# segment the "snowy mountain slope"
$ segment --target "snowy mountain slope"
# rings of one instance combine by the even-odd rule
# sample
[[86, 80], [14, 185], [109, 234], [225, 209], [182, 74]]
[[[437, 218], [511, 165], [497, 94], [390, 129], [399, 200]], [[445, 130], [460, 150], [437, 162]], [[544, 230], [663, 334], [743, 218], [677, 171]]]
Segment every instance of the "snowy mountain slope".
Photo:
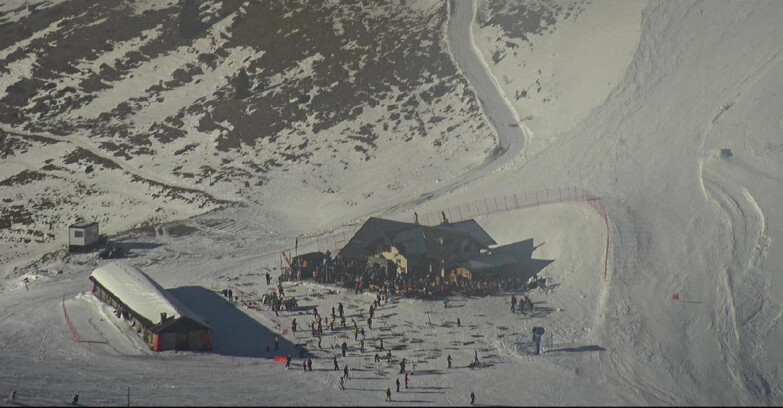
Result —
[[[232, 206], [175, 223], [126, 232], [122, 239], [138, 244], [130, 260], [167, 287], [239, 288], [254, 298], [267, 290], [261, 274], [279, 267], [279, 249], [291, 247], [295, 236], [319, 234], [322, 229], [381, 208], [398, 209], [390, 216], [410, 220], [410, 213], [436, 211], [483, 197], [569, 185], [594, 191], [609, 214], [610, 256], [607, 280], [602, 280], [603, 222], [586, 203], [552, 204], [484, 217], [479, 220], [499, 241], [534, 238], [537, 258], [555, 260], [542, 273], [560, 287], [529, 293], [542, 313], [529, 319], [508, 312], [508, 296], [453, 300], [448, 310], [440, 303], [398, 300], [382, 307], [369, 339], [384, 336], [386, 345], [399, 347], [391, 364], [372, 364], [373, 351], [359, 354], [349, 330], [328, 334], [321, 351], [307, 334], [285, 334], [285, 343], [306, 343], [316, 356], [314, 373], [288, 370], [257, 355], [177, 353], [138, 356], [112, 323], [100, 324], [101, 310], [80, 302], [89, 286], [85, 278], [100, 261], [88, 255], [49, 257], [5, 280], [0, 298], [0, 364], [13, 370], [0, 372], [0, 382], [20, 391], [28, 403], [58, 404], [80, 391], [87, 404], [123, 404], [128, 385], [137, 404], [187, 404], [216, 399], [226, 404], [316, 405], [383, 404], [385, 387], [393, 387], [398, 357], [417, 361], [411, 389], [392, 395], [399, 404], [467, 405], [469, 391], [475, 391], [481, 404], [602, 405], [778, 405], [783, 398], [781, 367], [780, 247], [781, 155], [780, 81], [783, 7], [775, 2], [650, 2], [646, 3], [635, 26], [632, 2], [619, 16], [599, 3], [579, 3], [576, 19], [555, 13], [553, 36], [593, 12], [589, 26], [629, 25], [621, 33], [633, 52], [607, 59], [598, 54], [577, 63], [591, 66], [589, 72], [614, 72], [610, 87], [575, 96], [563, 85], [552, 91], [552, 102], [582, 97], [591, 109], [563, 109], [562, 123], [527, 123], [534, 140], [527, 154], [475, 181], [421, 200], [421, 194], [438, 190], [432, 173], [405, 179], [412, 193], [399, 195], [399, 207], [375, 193], [355, 206], [329, 205], [299, 193], [295, 176], [276, 185], [274, 191], [297, 205], [275, 206], [274, 216], [261, 206]], [[287, 285], [286, 290], [324, 311], [341, 300], [362, 328], [371, 297], [305, 283]], [[257, 333], [285, 328], [297, 315], [221, 307], [244, 333], [258, 334], [257, 354], [271, 338]], [[95, 323], [87, 333], [124, 351], [118, 353], [104, 344], [74, 343], [62, 316], [62, 294], [73, 304], [79, 324]], [[536, 358], [516, 351], [536, 324], [554, 334], [552, 352]], [[340, 391], [329, 359], [344, 337], [352, 347], [349, 357], [339, 360], [353, 369], [347, 391]], [[345, 172], [332, 178], [348, 194], [360, 193], [362, 184]], [[474, 371], [465, 367], [475, 351], [492, 366]], [[477, 22], [473, 34], [485, 56], [493, 56], [479, 41], [480, 33], [499, 28]], [[531, 98], [527, 109], [547, 113], [542, 99]], [[566, 41], [556, 48], [564, 55], [579, 55]], [[447, 354], [455, 358], [455, 370], [444, 369]], [[552, 75], [550, 84], [568, 84], [568, 78]], [[508, 16], [535, 10], [511, 7]], [[31, 278], [30, 292], [24, 290], [22, 276]], [[398, 167], [387, 165], [384, 170], [394, 177]], [[303, 226], [301, 221], [318, 218], [313, 227]], [[353, 157], [348, 164], [359, 165], [364, 157]], [[38, 141], [36, 149], [54, 148]], [[460, 317], [464, 331], [453, 327]], [[538, 55], [530, 63], [544, 63]]]
[[[328, 208], [369, 204], [369, 208], [420, 191], [410, 180], [420, 178], [436, 184], [485, 163], [494, 147], [494, 137], [480, 111], [474, 95], [447, 52], [444, 37], [447, 6], [438, 2], [351, 4], [298, 2], [185, 2], [165, 7], [131, 3], [78, 5], [72, 2], [9, 5], [2, 14], [0, 52], [0, 114], [5, 144], [17, 144], [24, 135], [48, 136], [66, 142], [59, 147], [80, 148], [109, 161], [133, 179], [149, 186], [149, 192], [129, 192], [127, 199], [153, 201], [160, 190], [186, 190], [205, 197], [191, 202], [161, 201], [152, 208], [142, 204], [133, 221], [119, 219], [126, 207], [106, 205], [123, 199], [108, 199], [101, 210], [57, 204], [26, 231], [6, 233], [49, 243], [44, 252], [64, 243], [64, 217], [100, 218], [107, 233], [152, 222], [182, 218], [220, 206], [222, 200], [264, 207], [279, 220], [287, 210], [301, 226], [322, 223], [319, 213], [297, 204], [317, 201]], [[68, 167], [60, 157], [33, 152], [23, 159], [10, 147], [2, 172], [4, 180], [28, 169], [50, 176], [44, 166]], [[34, 180], [17, 191], [2, 191], [10, 207], [30, 201], [39, 182]], [[110, 190], [116, 179], [105, 178], [101, 168], [91, 175], [97, 191]], [[348, 174], [357, 175], [354, 185], [336, 182]], [[7, 163], [24, 159], [24, 168]], [[280, 185], [294, 194], [281, 196]], [[405, 161], [391, 160], [387, 157], [406, 157]]]

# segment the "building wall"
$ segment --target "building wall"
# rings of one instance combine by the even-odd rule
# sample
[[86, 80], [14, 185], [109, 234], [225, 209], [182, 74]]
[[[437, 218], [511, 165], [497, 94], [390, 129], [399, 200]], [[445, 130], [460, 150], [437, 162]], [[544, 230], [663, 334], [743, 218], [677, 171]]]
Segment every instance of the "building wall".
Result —
[[396, 247], [391, 247], [390, 251], [382, 252], [378, 255], [383, 258], [391, 261], [398, 265], [398, 270], [402, 273], [408, 270], [408, 261], [406, 257], [400, 253]]
[[96, 224], [86, 228], [77, 228], [73, 227], [69, 228], [69, 245], [74, 246], [88, 246], [97, 242], [99, 237], [98, 228], [98, 224]]

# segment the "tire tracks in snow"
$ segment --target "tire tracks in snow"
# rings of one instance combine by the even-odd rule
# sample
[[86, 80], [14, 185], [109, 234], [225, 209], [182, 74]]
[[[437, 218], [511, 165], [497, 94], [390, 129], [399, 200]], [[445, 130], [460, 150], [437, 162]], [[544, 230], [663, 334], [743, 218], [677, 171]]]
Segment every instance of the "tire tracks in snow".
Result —
[[[766, 219], [762, 210], [753, 196], [747, 189], [732, 182], [730, 175], [721, 173], [721, 165], [713, 165], [715, 157], [705, 149], [714, 124], [735, 103], [776, 64], [783, 61], [783, 50], [778, 49], [759, 61], [745, 78], [729, 90], [730, 100], [717, 106], [705, 127], [698, 153], [698, 169], [702, 192], [706, 200], [714, 205], [720, 212], [730, 240], [731, 253], [723, 265], [718, 281], [720, 285], [720, 303], [715, 306], [714, 325], [724, 359], [729, 369], [729, 373], [736, 386], [744, 392], [740, 397], [745, 405], [759, 402], [773, 403], [774, 399], [770, 383], [759, 369], [763, 355], [758, 352], [754, 343], [763, 340], [781, 316], [780, 308], [775, 309], [763, 295], [768, 285], [764, 277], [755, 273], [761, 260], [766, 257], [770, 239], [767, 235]], [[754, 340], [743, 342], [741, 335]], [[781, 393], [777, 386], [775, 392]]]

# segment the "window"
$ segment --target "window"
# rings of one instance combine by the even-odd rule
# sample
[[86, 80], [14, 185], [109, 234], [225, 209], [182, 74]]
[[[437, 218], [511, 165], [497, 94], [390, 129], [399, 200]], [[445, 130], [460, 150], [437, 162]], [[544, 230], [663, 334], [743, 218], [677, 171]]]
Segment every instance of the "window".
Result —
[[82, 238], [84, 236], [84, 232], [80, 230], [76, 230], [75, 232], [74, 230], [74, 237], [77, 238]]

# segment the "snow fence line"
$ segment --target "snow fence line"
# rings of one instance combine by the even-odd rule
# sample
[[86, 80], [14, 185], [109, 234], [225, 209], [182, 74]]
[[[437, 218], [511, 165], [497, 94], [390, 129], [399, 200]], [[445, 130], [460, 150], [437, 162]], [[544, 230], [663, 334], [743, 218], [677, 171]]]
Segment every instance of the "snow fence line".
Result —
[[[445, 214], [449, 222], [458, 222], [480, 216], [560, 202], [584, 202], [591, 206], [603, 219], [606, 229], [606, 238], [604, 258], [603, 278], [606, 283], [608, 272], [608, 261], [611, 229], [606, 211], [599, 198], [587, 190], [574, 187], [543, 188], [530, 192], [524, 192], [492, 197], [488, 197], [460, 204], [443, 210], [420, 214], [419, 222], [424, 225], [434, 226], [441, 222], [441, 216]], [[344, 247], [359, 227], [355, 227], [324, 237], [315, 239], [317, 250], [335, 252]], [[295, 248], [288, 248], [287, 252], [293, 252]]]
[[65, 320], [67, 325], [71, 331], [73, 340], [76, 342], [80, 342], [81, 339], [79, 334], [72, 322], [67, 311], [65, 304], [65, 296], [63, 293], [62, 300], [62, 307], [64, 314]]

